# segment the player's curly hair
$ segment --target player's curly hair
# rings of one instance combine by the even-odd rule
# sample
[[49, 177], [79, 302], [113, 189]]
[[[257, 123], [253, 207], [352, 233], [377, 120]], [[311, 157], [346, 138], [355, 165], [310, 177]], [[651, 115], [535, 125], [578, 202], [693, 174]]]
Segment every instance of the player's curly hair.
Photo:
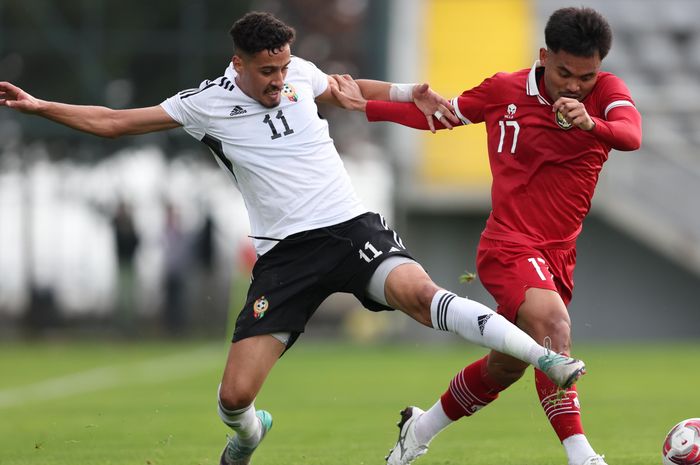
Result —
[[253, 55], [264, 50], [275, 50], [283, 47], [293, 41], [295, 37], [295, 30], [278, 19], [272, 14], [265, 12], [249, 12], [235, 22], [229, 31], [233, 41], [235, 53], [243, 53], [249, 55]]
[[612, 43], [612, 31], [606, 19], [599, 13], [591, 8], [581, 7], [569, 7], [556, 10], [550, 17], [545, 28], [545, 41], [548, 48], [554, 52], [562, 50], [570, 54], [581, 57], [592, 57], [597, 51], [601, 60], [608, 54]]

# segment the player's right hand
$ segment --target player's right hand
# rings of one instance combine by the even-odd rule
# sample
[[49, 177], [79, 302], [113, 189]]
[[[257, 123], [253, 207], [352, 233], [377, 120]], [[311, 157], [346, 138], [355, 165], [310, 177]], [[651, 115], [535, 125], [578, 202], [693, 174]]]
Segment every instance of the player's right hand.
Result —
[[432, 90], [426, 82], [425, 84], [416, 85], [413, 90], [413, 99], [414, 103], [425, 115], [431, 132], [436, 133], [433, 117], [439, 121], [446, 129], [452, 129], [454, 125], [460, 125], [460, 120], [454, 113], [454, 109], [450, 102], [443, 97]]
[[41, 101], [24, 91], [20, 88], [8, 82], [0, 82], [0, 106], [4, 106], [15, 109], [22, 112], [29, 113], [35, 113], [39, 111], [41, 107]]

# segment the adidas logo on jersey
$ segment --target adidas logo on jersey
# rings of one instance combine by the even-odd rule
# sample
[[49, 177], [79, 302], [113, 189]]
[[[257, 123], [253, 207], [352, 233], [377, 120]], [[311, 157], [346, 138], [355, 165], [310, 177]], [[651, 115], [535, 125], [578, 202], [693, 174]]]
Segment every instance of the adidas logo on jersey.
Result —
[[247, 113], [247, 110], [246, 110], [240, 106], [236, 105], [232, 110], [231, 109], [230, 116], [236, 116], [241, 115]]

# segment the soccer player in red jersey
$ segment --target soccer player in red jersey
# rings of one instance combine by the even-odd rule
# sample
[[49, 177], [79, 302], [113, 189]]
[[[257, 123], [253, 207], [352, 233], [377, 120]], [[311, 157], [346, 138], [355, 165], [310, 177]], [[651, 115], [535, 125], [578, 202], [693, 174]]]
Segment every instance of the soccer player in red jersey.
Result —
[[[600, 71], [601, 63], [610, 49], [612, 36], [608, 23], [598, 12], [588, 8], [562, 8], [551, 14], [545, 29], [546, 47], [539, 50], [539, 59], [532, 68], [510, 73], [498, 73], [452, 100], [453, 110], [462, 125], [484, 122], [487, 130], [489, 159], [492, 173], [492, 209], [478, 247], [477, 270], [482, 282], [498, 303], [498, 311], [538, 341], [549, 343], [553, 351], [567, 353], [571, 350], [570, 320], [566, 305], [571, 301], [576, 254], [575, 243], [589, 209], [600, 171], [611, 149], [630, 151], [638, 149], [641, 141], [641, 118], [624, 82], [613, 74]], [[429, 442], [440, 430], [461, 417], [470, 416], [497, 398], [500, 392], [522, 377], [527, 365], [503, 353], [492, 351], [486, 357], [471, 364], [458, 373], [437, 403], [426, 412], [416, 407], [408, 407], [402, 413], [399, 440], [387, 459], [390, 465], [408, 464], [427, 451]], [[537, 369], [535, 383], [542, 407], [567, 453], [569, 465], [606, 465], [603, 457], [595, 452], [585, 436], [581, 421], [579, 400], [574, 386], [562, 392]], [[365, 111], [369, 121], [392, 121], [420, 129], [429, 129], [425, 116], [413, 104], [364, 100], [355, 97], [351, 77], [341, 76], [338, 96], [348, 108]], [[437, 128], [453, 127], [448, 119], [450, 107], [436, 107]]]

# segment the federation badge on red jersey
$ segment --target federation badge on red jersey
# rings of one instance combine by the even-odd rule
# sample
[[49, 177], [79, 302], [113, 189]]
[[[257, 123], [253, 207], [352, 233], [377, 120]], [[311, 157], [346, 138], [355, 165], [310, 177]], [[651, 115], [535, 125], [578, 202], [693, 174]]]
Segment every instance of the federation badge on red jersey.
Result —
[[517, 110], [517, 106], [515, 104], [511, 103], [507, 107], [505, 118], [508, 119], [513, 119]]
[[563, 115], [558, 109], [555, 113], [555, 120], [557, 124], [561, 129], [568, 130], [572, 128], [573, 124], [566, 120], [566, 119]]
[[285, 83], [282, 89], [282, 95], [286, 96], [289, 100], [293, 102], [297, 102], [298, 100], [298, 96], [295, 89], [293, 85], [286, 83]]
[[263, 296], [259, 297], [254, 303], [253, 307], [254, 313], [254, 318], [257, 320], [263, 317], [269, 306], [268, 300]]

